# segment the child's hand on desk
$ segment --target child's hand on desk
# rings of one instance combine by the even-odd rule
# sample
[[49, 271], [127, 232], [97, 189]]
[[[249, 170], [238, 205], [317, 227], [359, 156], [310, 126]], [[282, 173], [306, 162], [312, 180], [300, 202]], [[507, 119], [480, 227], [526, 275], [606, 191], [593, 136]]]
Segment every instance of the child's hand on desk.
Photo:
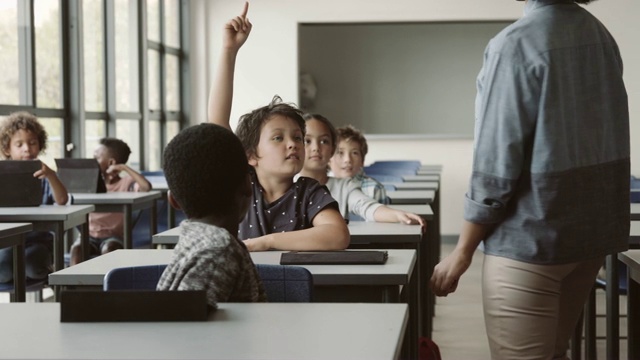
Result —
[[252, 252], [261, 251], [268, 251], [270, 248], [267, 241], [266, 236], [261, 237], [243, 240], [244, 243], [248, 250], [248, 251]]
[[248, 6], [250, 5], [246, 1], [242, 13], [238, 16], [230, 20], [224, 27], [223, 46], [228, 49], [237, 50], [242, 46], [247, 39], [252, 28], [252, 25], [247, 18]]
[[418, 224], [421, 225], [423, 234], [426, 230], [426, 224], [423, 219], [419, 215], [412, 213], [402, 211], [398, 211], [398, 220], [400, 223], [412, 225]]

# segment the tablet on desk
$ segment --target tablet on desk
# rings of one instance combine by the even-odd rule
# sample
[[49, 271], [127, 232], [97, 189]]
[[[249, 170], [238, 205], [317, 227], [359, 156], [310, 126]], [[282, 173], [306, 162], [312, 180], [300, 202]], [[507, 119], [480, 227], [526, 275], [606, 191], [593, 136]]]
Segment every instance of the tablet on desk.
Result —
[[388, 256], [388, 251], [292, 251], [281, 254], [280, 265], [345, 265], [349, 264], [353, 265], [382, 264], [386, 263]]
[[0, 206], [5, 207], [32, 206], [38, 206], [42, 204], [43, 197], [42, 192], [42, 181], [32, 175], [42, 168], [42, 163], [38, 160], [5, 160], [0, 162]]
[[69, 193], [106, 193], [106, 188], [98, 162], [92, 158], [75, 159], [67, 158], [60, 158], [55, 160], [58, 170], [58, 176]]

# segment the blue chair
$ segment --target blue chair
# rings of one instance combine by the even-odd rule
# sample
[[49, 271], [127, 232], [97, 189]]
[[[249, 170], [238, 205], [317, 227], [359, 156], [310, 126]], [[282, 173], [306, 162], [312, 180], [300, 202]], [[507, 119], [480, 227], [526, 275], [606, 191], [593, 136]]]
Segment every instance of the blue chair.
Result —
[[103, 290], [107, 291], [114, 290], [155, 290], [158, 282], [167, 264], [162, 265], [153, 265], [115, 268], [109, 271], [105, 276], [103, 283]]
[[269, 302], [311, 302], [313, 298], [313, 279], [311, 273], [305, 268], [298, 266], [257, 264], [256, 268], [264, 286], [267, 294], [267, 298]]
[[[26, 279], [25, 289], [27, 293], [31, 292], [35, 293], [35, 302], [42, 302], [43, 298], [42, 289], [48, 284], [46, 279], [37, 280], [31, 279]], [[8, 283], [0, 283], [0, 292], [4, 292], [14, 294], [14, 286], [12, 281]]]

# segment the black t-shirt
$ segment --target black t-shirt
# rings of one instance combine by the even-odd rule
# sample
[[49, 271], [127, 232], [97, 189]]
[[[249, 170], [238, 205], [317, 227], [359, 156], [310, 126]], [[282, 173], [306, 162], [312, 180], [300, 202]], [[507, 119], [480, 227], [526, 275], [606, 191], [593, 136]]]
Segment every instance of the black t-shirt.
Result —
[[252, 198], [249, 210], [240, 224], [238, 234], [238, 239], [242, 240], [259, 237], [272, 233], [300, 230], [312, 227], [313, 218], [321, 211], [326, 208], [332, 208], [338, 210], [338, 204], [331, 196], [327, 188], [311, 178], [300, 177], [282, 197], [269, 204], [265, 203], [262, 187], [258, 181], [255, 170], [251, 169], [250, 173], [252, 186]]

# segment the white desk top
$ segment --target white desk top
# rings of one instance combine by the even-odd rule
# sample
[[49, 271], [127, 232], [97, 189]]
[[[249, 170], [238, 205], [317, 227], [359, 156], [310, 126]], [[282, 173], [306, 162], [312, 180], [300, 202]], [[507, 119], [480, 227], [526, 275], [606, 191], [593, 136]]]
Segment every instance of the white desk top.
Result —
[[[372, 222], [354, 221], [347, 224], [350, 232], [351, 243], [355, 244], [378, 243], [415, 243], [420, 242], [421, 236], [421, 227], [418, 225], [408, 225], [397, 223], [384, 223]], [[179, 226], [154, 235], [152, 237], [152, 244], [177, 244], [180, 232]]]
[[432, 209], [430, 205], [426, 204], [389, 204], [388, 207], [408, 212], [414, 213], [428, 220], [433, 219], [434, 214]]
[[[389, 257], [385, 265], [326, 265], [304, 266], [312, 273], [315, 285], [403, 285], [408, 283], [416, 261], [416, 250], [397, 250], [388, 250]], [[173, 250], [144, 249], [136, 249], [132, 250], [118, 250], [89, 260], [53, 273], [49, 275], [49, 285], [78, 286], [102, 286], [105, 273], [114, 268], [134, 266], [168, 264], [172, 258]], [[279, 264], [281, 251], [251, 252], [251, 256], [255, 264]]]
[[72, 194], [74, 199], [74, 204], [93, 204], [97, 205], [108, 204], [136, 204], [161, 198], [161, 192], [152, 190], [148, 192], [118, 192], [96, 193], [76, 193]]
[[399, 191], [387, 191], [387, 196], [392, 204], [428, 204], [434, 201], [435, 195], [435, 191], [431, 190], [401, 190]]
[[41, 205], [37, 207], [0, 207], [0, 221], [6, 222], [10, 221], [14, 222], [27, 221], [65, 221], [72, 217], [85, 215], [95, 210], [94, 205], [66, 205], [62, 206], [56, 205]]
[[33, 229], [33, 225], [30, 223], [0, 223], [0, 238], [7, 237], [24, 233], [31, 231]]
[[631, 278], [640, 283], [640, 250], [634, 249], [635, 250], [630, 250], [618, 254], [618, 259], [627, 265], [630, 271]]
[[428, 181], [417, 181], [413, 182], [404, 182], [382, 183], [387, 184], [394, 186], [398, 191], [403, 190], [438, 190], [439, 186], [438, 182]]
[[436, 181], [436, 182], [440, 180], [440, 176], [438, 175], [406, 175], [402, 177], [405, 182], [412, 182], [416, 181], [421, 182], [427, 182]]
[[[169, 322], [61, 323], [59, 303], [0, 304], [2, 351], [1, 358], [22, 359], [267, 359], [393, 359], [398, 357], [408, 315], [407, 304], [383, 304], [297, 303], [221, 303], [218, 310], [210, 315], [210, 320], [203, 322]], [[32, 344], [35, 338], [39, 344]]]
[[433, 169], [419, 169], [416, 171], [416, 175], [436, 175], [440, 176], [441, 170]]
[[631, 221], [630, 224], [630, 230], [629, 241], [635, 243], [640, 243], [640, 221]]
[[348, 225], [350, 236], [351, 244], [374, 243], [404, 243], [411, 242], [416, 243], [421, 241], [422, 234], [420, 225], [409, 225], [398, 223], [364, 222], [363, 221], [351, 221]]
[[631, 220], [640, 220], [640, 203], [630, 203], [630, 216]]
[[168, 185], [165, 177], [163, 176], [156, 175], [152, 176], [145, 176], [145, 178], [149, 181], [152, 186], [153, 191], [154, 190], [158, 190], [164, 193], [168, 191]]

